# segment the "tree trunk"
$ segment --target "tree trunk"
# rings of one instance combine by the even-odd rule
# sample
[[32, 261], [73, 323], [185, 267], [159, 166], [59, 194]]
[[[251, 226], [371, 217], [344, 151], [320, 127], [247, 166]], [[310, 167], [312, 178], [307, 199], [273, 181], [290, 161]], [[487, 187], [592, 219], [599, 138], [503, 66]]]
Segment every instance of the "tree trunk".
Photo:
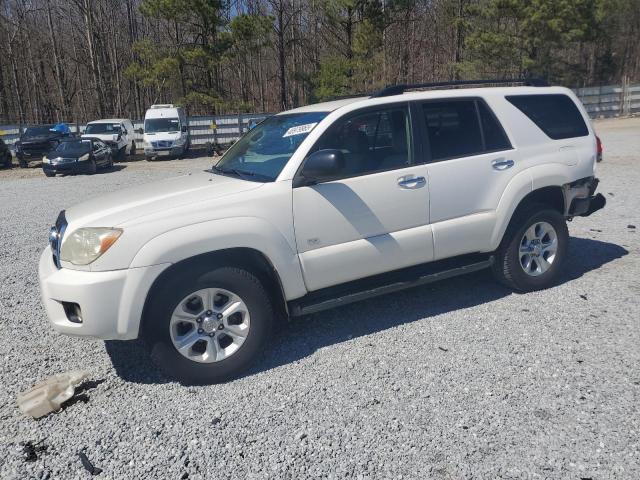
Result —
[[46, 4], [48, 32], [51, 45], [54, 62], [54, 69], [57, 91], [59, 97], [61, 113], [62, 118], [68, 118], [69, 112], [69, 107], [64, 90], [64, 82], [59, 51], [58, 44], [55, 38], [51, 8], [51, 0], [47, 0]]

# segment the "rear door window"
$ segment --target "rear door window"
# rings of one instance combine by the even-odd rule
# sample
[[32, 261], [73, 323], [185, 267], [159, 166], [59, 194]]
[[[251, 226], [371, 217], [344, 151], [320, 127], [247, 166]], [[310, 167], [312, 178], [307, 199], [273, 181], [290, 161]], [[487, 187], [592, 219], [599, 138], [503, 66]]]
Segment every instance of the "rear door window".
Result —
[[465, 99], [428, 102], [423, 103], [422, 106], [427, 134], [431, 161], [435, 161], [477, 155], [494, 151], [512, 149], [511, 145], [502, 127], [492, 112], [480, 99]]
[[569, 138], [587, 136], [589, 132], [581, 113], [573, 101], [565, 94], [536, 94], [534, 95], [516, 95], [506, 96], [506, 99], [522, 112], [530, 119], [551, 139], [565, 139]]

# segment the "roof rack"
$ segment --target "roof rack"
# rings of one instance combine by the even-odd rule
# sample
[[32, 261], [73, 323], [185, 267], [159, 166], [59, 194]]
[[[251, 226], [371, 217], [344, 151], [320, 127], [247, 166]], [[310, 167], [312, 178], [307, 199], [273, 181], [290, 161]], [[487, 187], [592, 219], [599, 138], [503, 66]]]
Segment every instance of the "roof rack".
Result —
[[539, 87], [550, 86], [546, 80], [538, 78], [530, 78], [526, 79], [489, 79], [467, 80], [452, 81], [431, 83], [415, 84], [409, 84], [389, 85], [371, 95], [371, 98], [383, 97], [401, 94], [408, 90], [427, 89], [434, 89], [448, 87], [461, 87], [483, 85], [509, 85], [520, 84], [524, 86], [532, 86]]

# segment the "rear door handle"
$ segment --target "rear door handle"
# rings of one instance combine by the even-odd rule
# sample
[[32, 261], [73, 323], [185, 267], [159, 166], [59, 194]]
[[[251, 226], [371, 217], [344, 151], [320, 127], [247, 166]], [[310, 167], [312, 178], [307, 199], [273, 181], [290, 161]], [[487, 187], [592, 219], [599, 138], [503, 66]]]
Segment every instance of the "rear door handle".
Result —
[[514, 161], [512, 160], [496, 160], [492, 161], [492, 167], [497, 170], [505, 170], [514, 166]]
[[411, 178], [401, 177], [398, 181], [398, 185], [403, 188], [418, 188], [424, 186], [426, 183], [426, 179], [422, 175], [418, 177], [409, 177]]

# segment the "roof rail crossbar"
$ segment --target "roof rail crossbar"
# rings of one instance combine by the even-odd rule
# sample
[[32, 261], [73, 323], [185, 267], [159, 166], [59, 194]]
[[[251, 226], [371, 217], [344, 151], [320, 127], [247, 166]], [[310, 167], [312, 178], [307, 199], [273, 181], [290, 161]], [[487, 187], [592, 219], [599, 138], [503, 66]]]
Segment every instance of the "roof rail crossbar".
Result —
[[541, 87], [550, 85], [546, 80], [538, 78], [529, 78], [525, 79], [490, 79], [464, 80], [417, 84], [403, 84], [387, 86], [371, 95], [371, 98], [383, 97], [401, 94], [408, 90], [450, 87], [458, 87], [480, 85], [491, 85], [520, 84], [526, 86], [530, 86]]

